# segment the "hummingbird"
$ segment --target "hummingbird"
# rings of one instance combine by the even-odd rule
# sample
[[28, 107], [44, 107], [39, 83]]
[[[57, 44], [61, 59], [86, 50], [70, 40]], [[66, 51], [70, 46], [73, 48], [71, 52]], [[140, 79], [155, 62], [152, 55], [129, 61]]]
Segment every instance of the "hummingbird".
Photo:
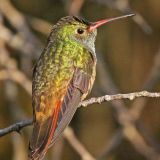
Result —
[[132, 16], [135, 14], [130, 14], [122, 16], [113, 18], [104, 19], [96, 22], [90, 22], [81, 18], [74, 16], [69, 16], [61, 18], [57, 23], [53, 26], [47, 42], [46, 46], [43, 51], [35, 65], [33, 72], [32, 95], [33, 117], [33, 132], [30, 140], [29, 147], [29, 160], [42, 160], [44, 157], [48, 149], [53, 145], [63, 132], [64, 130], [69, 124], [72, 118], [76, 111], [79, 104], [90, 92], [92, 88], [95, 78], [96, 74], [96, 65], [97, 61], [95, 49], [95, 41], [97, 33], [97, 28], [107, 23], [120, 19]]

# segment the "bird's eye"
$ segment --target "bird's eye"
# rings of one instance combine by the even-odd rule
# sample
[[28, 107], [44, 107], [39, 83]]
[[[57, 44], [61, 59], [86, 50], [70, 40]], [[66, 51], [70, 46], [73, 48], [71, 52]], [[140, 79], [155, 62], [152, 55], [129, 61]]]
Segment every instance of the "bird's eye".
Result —
[[77, 31], [78, 34], [83, 34], [84, 32], [84, 30], [80, 28], [78, 28]]

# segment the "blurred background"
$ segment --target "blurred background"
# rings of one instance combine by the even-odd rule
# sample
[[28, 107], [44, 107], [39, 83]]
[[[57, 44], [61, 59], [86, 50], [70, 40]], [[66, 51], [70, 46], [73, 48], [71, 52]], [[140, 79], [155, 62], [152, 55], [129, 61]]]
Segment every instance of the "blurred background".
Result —
[[[96, 51], [98, 60], [96, 81], [90, 97], [108, 94], [125, 93], [146, 90], [155, 92], [160, 90], [160, 0], [133, 0], [52, 0], [0, 0], [0, 103], [0, 128], [4, 128], [18, 121], [32, 118], [31, 95], [31, 83], [33, 66], [44, 48], [48, 35], [53, 25], [62, 17], [68, 15], [78, 15], [90, 21], [94, 21], [109, 17], [113, 17], [123, 15], [129, 13], [137, 13], [134, 17], [117, 21], [99, 28], [96, 43]], [[133, 101], [126, 100], [124, 101], [114, 101], [78, 109], [70, 125], [70, 128], [65, 132], [64, 137], [60, 138], [56, 145], [49, 150], [45, 160], [142, 160], [156, 160], [160, 159], [160, 99], [140, 98]], [[0, 138], [0, 160], [27, 160], [27, 153], [29, 137], [33, 128], [31, 126], [23, 129], [20, 133], [12, 133]]]

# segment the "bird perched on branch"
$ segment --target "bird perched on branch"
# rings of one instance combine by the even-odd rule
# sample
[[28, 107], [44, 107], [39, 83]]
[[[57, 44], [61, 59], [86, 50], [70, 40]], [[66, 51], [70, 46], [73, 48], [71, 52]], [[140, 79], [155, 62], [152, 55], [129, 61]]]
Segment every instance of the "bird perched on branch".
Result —
[[62, 18], [54, 25], [49, 37], [47, 44], [35, 66], [33, 74], [32, 96], [34, 121], [34, 126], [32, 136], [30, 140], [29, 149], [29, 156], [30, 160], [42, 160], [46, 153], [49, 147], [54, 144], [63, 131], [70, 122], [73, 116], [76, 111], [78, 105], [88, 94], [90, 92], [94, 82], [96, 73], [96, 64], [97, 60], [95, 50], [95, 40], [97, 33], [97, 28], [102, 25], [109, 22], [122, 18], [134, 15], [130, 14], [124, 16], [113, 18], [101, 20], [97, 22], [89, 22], [81, 18], [69, 16]]

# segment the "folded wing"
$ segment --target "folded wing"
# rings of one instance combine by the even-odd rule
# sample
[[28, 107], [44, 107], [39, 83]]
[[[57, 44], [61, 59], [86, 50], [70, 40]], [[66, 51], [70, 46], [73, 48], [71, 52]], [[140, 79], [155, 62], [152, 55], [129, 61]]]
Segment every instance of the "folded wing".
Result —
[[[85, 93], [86, 96], [89, 87], [90, 87], [91, 76], [79, 69], [75, 69], [73, 76], [68, 85], [65, 93], [61, 100], [57, 99], [54, 97], [50, 97], [44, 96], [44, 109], [41, 113], [37, 110], [36, 109], [34, 114], [36, 118], [35, 119], [34, 127], [29, 149], [30, 149], [29, 156], [31, 160], [42, 160], [49, 147], [53, 144], [54, 144], [57, 139], [61, 134], [65, 128], [70, 122], [76, 110], [78, 105], [82, 98]], [[40, 105], [41, 102], [39, 97], [35, 97], [34, 104], [35, 106]], [[53, 108], [52, 111], [51, 110], [46, 114], [51, 116], [46, 116], [45, 109], [45, 108]], [[50, 105], [54, 105], [53, 107]], [[36, 107], [34, 108], [38, 108], [40, 107]]]

